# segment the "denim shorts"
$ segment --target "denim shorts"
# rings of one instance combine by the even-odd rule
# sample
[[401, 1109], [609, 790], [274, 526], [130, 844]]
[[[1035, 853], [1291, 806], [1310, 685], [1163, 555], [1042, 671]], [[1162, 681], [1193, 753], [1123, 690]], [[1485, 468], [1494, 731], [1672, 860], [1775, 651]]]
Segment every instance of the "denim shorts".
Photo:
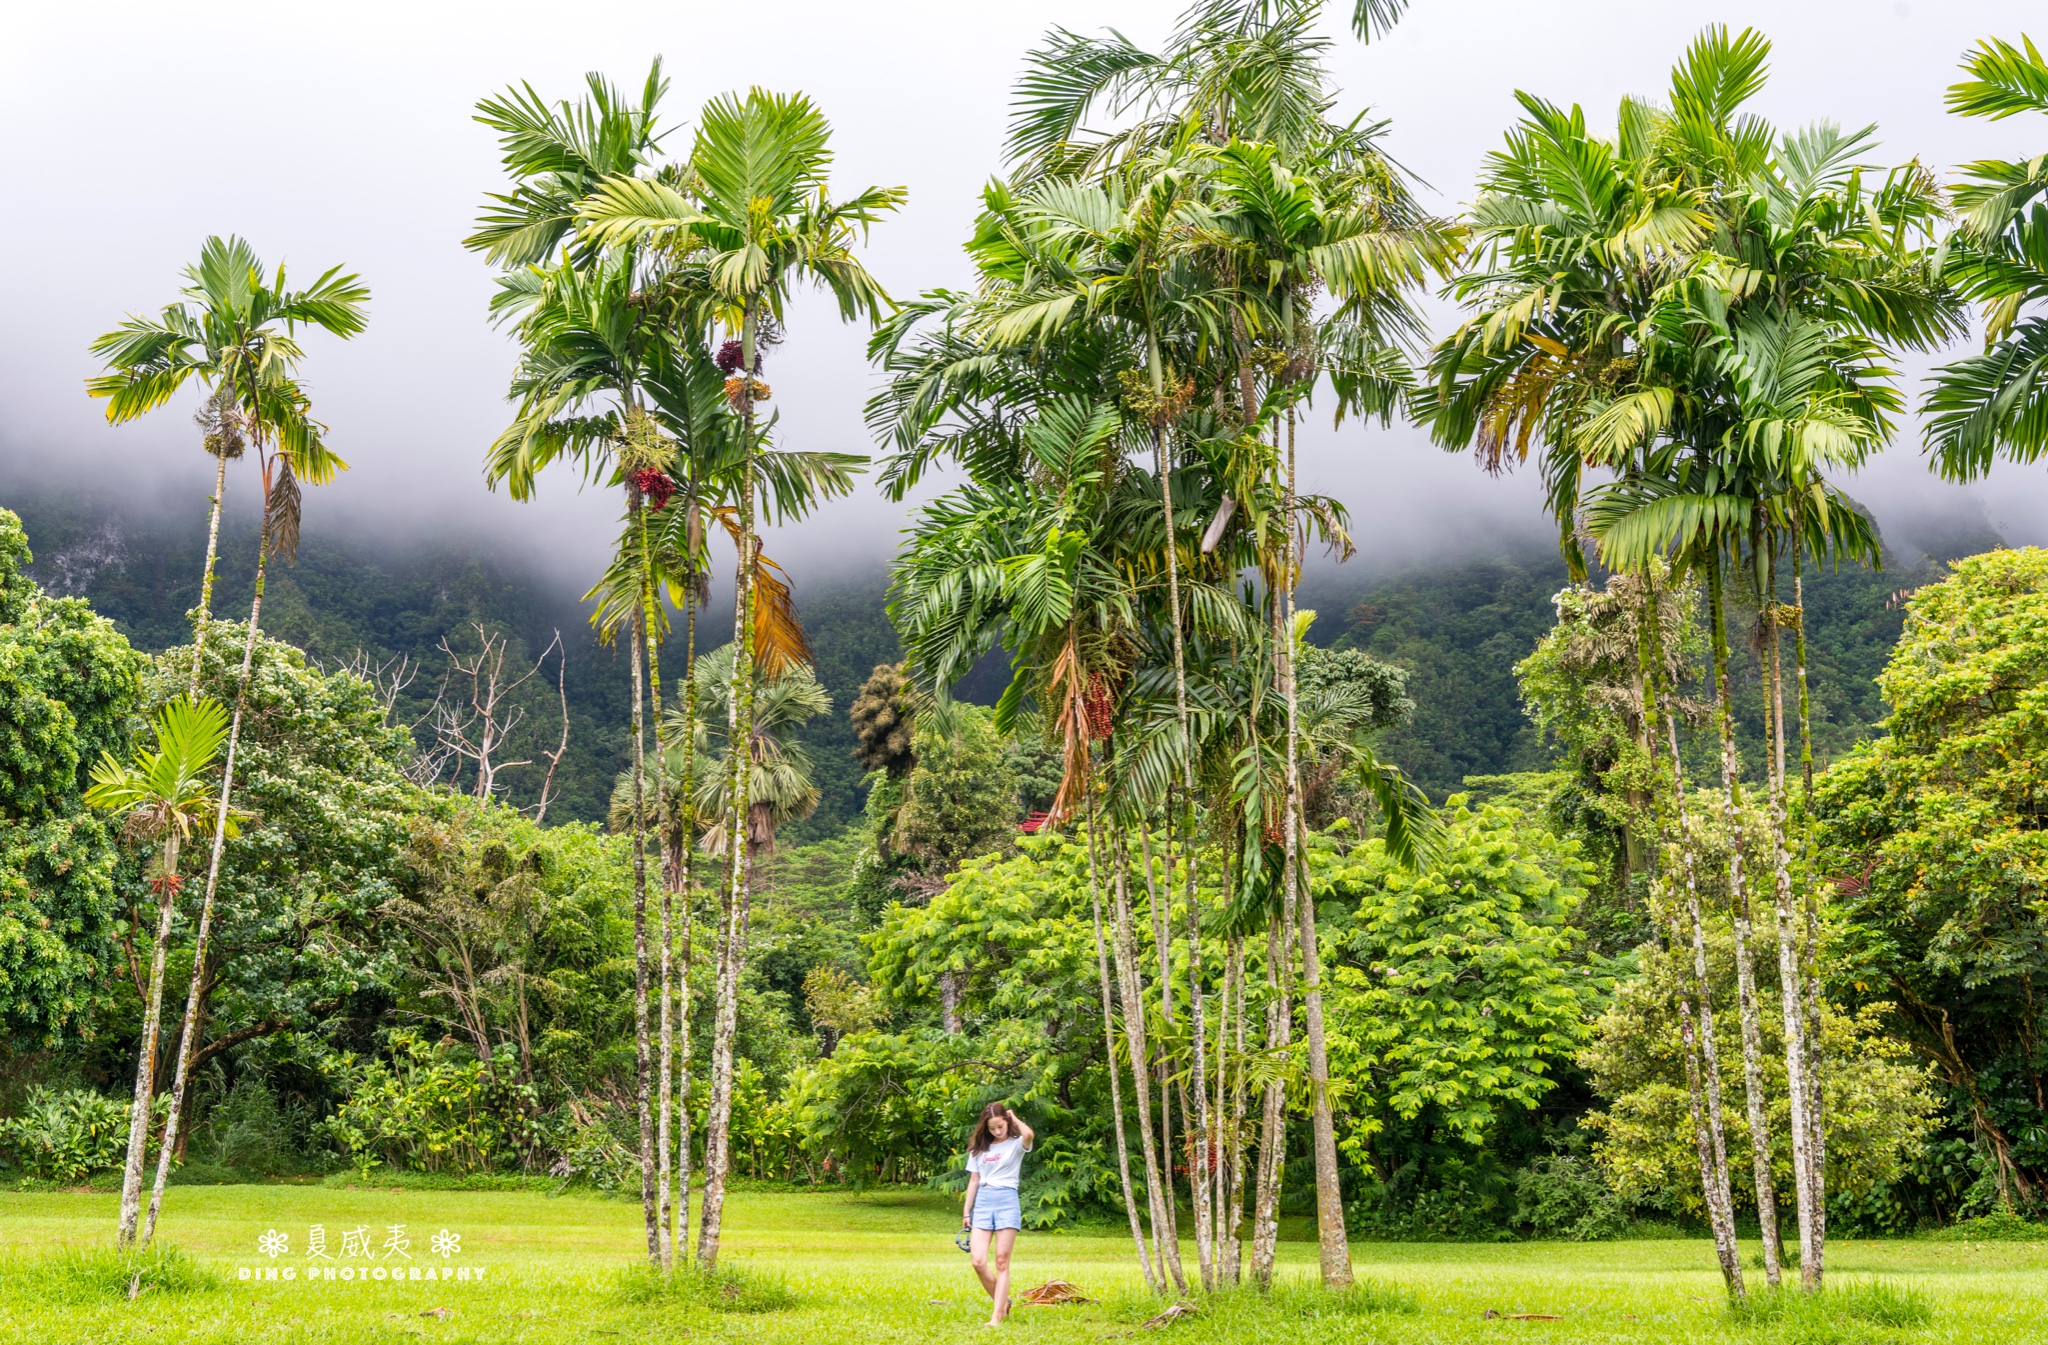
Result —
[[978, 1188], [972, 1216], [972, 1227], [981, 1230], [1021, 1230], [1021, 1209], [1018, 1190], [1012, 1187], [995, 1187], [984, 1185]]

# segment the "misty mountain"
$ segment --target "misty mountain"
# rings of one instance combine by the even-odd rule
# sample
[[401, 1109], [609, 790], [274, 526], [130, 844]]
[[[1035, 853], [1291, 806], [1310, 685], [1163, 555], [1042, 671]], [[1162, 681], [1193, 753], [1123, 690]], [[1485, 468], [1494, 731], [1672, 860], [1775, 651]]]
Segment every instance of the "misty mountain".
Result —
[[[571, 732], [550, 817], [601, 820], [614, 782], [627, 765], [630, 671], [624, 651], [597, 645], [579, 594], [536, 560], [474, 539], [403, 544], [335, 528], [307, 533], [296, 564], [271, 568], [263, 626], [325, 665], [410, 678], [394, 697], [394, 717], [430, 745], [434, 705], [461, 699], [442, 642], [463, 657], [477, 649], [477, 628], [504, 638], [508, 679], [542, 665], [508, 700], [520, 721], [498, 759], [529, 761], [503, 777], [514, 804], [532, 805], [561, 730], [560, 697], [566, 696]], [[1554, 549], [1529, 546], [1393, 571], [1331, 566], [1309, 572], [1300, 604], [1319, 613], [1309, 637], [1319, 644], [1358, 648], [1407, 670], [1415, 715], [1386, 734], [1380, 749], [1437, 799], [1461, 788], [1466, 777], [1542, 767], [1550, 756], [1520, 704], [1513, 669], [1554, 621], [1553, 596], [1567, 581]], [[138, 646], [155, 652], [190, 639], [185, 613], [196, 604], [206, 525], [202, 508], [168, 511], [99, 490], [14, 490], [2, 503], [22, 515], [36, 558], [31, 571], [52, 591], [87, 598]], [[1899, 594], [1938, 576], [1942, 560], [2004, 544], [1979, 511], [1919, 516], [1887, 538], [1887, 568], [1809, 575], [1807, 590], [1817, 744], [1825, 760], [1876, 731], [1884, 711], [1873, 682], [1901, 629]], [[845, 710], [875, 664], [900, 659], [900, 643], [883, 610], [887, 575], [880, 559], [819, 574], [794, 573], [796, 595], [834, 711], [808, 725], [801, 737], [815, 760], [822, 797], [816, 816], [786, 831], [793, 844], [832, 835], [857, 816], [864, 797]], [[253, 574], [257, 518], [231, 508], [223, 526], [216, 620], [245, 620]], [[1733, 669], [1742, 726], [1753, 735], [1762, 710], [1756, 659], [1738, 647]], [[965, 699], [992, 702], [1008, 679], [999, 653], [957, 689]], [[729, 598], [700, 615], [699, 648], [711, 649], [731, 637]], [[680, 631], [663, 663], [671, 692], [680, 673]], [[543, 655], [559, 634], [563, 656]]]

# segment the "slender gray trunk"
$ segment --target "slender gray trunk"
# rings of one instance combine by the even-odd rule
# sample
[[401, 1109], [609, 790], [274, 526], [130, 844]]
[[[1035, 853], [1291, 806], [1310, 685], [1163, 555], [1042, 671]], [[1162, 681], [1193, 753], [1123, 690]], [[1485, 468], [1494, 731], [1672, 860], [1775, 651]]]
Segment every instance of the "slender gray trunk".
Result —
[[[1720, 1084], [1720, 1072], [1702, 915], [1694, 866], [1694, 851], [1675, 716], [1667, 712], [1666, 719], [1673, 766], [1673, 793], [1679, 826], [1679, 848], [1683, 865], [1687, 915], [1690, 919], [1693, 960], [1693, 988], [1698, 1008], [1698, 1060], [1707, 1106], [1705, 1139], [1708, 1153], [1703, 1161], [1704, 1196], [1724, 1277], [1731, 1296], [1740, 1300], [1746, 1292], [1737, 1251]], [[1682, 990], [1682, 1030], [1692, 1032], [1693, 1015], [1684, 1009]]]
[[[645, 771], [645, 685], [643, 661], [644, 643], [641, 612], [636, 611], [632, 618], [631, 682], [634, 699], [632, 716], [633, 848], [634, 903], [633, 915], [635, 964], [634, 1018], [636, 1057], [636, 1098], [643, 1211], [649, 1261], [659, 1267], [662, 1257], [652, 1107], [652, 1060], [649, 1017], [650, 969], [647, 922]], [[639, 504], [635, 490], [632, 507], [637, 511]]]
[[201, 674], [203, 653], [210, 617], [211, 603], [215, 577], [219, 530], [224, 498], [226, 457], [216, 453], [216, 482], [211, 498], [207, 542], [198, 612], [199, 618], [195, 631], [192, 669], [188, 687], [188, 695], [197, 698]]
[[[1312, 1097], [1312, 1135], [1316, 1177], [1318, 1236], [1322, 1276], [1325, 1288], [1344, 1289], [1352, 1283], [1329, 1087], [1329, 1068], [1321, 986], [1319, 941], [1312, 893], [1301, 892], [1299, 904], [1305, 1026]], [[1287, 713], [1285, 822], [1286, 882], [1298, 883], [1302, 818], [1299, 766], [1299, 715], [1294, 673], [1294, 582], [1296, 542], [1294, 417], [1290, 411], [1283, 521], [1284, 541], [1280, 686]]]
[[[1105, 1061], [1111, 1084], [1114, 1142], [1122, 1197], [1127, 1213], [1131, 1234], [1149, 1292], [1158, 1293], [1161, 1285], [1148, 1250], [1137, 1206], [1131, 1176], [1121, 1092], [1121, 1072], [1115, 1048], [1115, 1008], [1104, 936], [1100, 882], [1096, 861], [1097, 831], [1093, 817], [1093, 794], [1091, 790], [1088, 858], [1093, 924], [1105, 1034]], [[1138, 1077], [1139, 1090], [1143, 1092], [1143, 1079]]]
[[1824, 1115], [1822, 990], [1819, 969], [1821, 887], [1815, 879], [1815, 822], [1813, 810], [1813, 754], [1810, 722], [1807, 647], [1803, 600], [1803, 568], [1797, 529], [1793, 535], [1794, 605], [1799, 617], [1795, 632], [1802, 782], [1801, 811], [1804, 936], [1802, 953], [1804, 1036], [1806, 1051], [1809, 1210], [1812, 1229], [1810, 1258], [1802, 1261], [1802, 1285], [1817, 1293], [1824, 1285], [1826, 1230], [1826, 1132]]
[[751, 761], [755, 695], [753, 583], [758, 541], [755, 535], [756, 452], [752, 382], [756, 357], [758, 316], [755, 300], [748, 301], [742, 332], [741, 405], [743, 460], [736, 584], [735, 643], [731, 684], [728, 692], [729, 850], [733, 860], [727, 909], [726, 956], [721, 970], [714, 1042], [711, 1114], [707, 1122], [707, 1151], [698, 1258], [706, 1269], [716, 1266], [729, 1164], [730, 1116], [739, 973], [744, 961], [751, 863], [750, 828]]
[[1781, 1016], [1783, 1024], [1793, 1168], [1798, 1227], [1802, 1288], [1812, 1291], [1811, 1270], [1814, 1260], [1811, 1161], [1811, 1130], [1807, 1112], [1809, 1093], [1805, 1076], [1807, 1064], [1801, 970], [1798, 953], [1798, 917], [1793, 892], [1786, 832], [1788, 826], [1784, 770], [1786, 750], [1782, 664], [1774, 573], [1768, 577], [1766, 648], [1770, 679], [1771, 732], [1774, 766], [1770, 776], [1770, 813]]
[[1729, 845], [1728, 874], [1738, 992], [1738, 1011], [1756, 1202], [1767, 1280], [1773, 1288], [1781, 1282], [1780, 1253], [1766, 1094], [1761, 1065], [1762, 1052], [1760, 1018], [1750, 948], [1752, 937], [1751, 902], [1744, 862], [1745, 827], [1741, 811], [1739, 776], [1727, 666], [1728, 652], [1723, 588], [1718, 557], [1709, 560], [1708, 579], [1712, 627], [1710, 649], [1720, 751], [1723, 810]]
[[[1286, 1084], [1278, 1078], [1264, 1086], [1253, 1217], [1252, 1276], [1261, 1292], [1270, 1288], [1277, 1246], [1277, 1205], [1284, 1174], [1286, 1139]], [[1288, 1051], [1292, 1043], [1293, 928], [1296, 914], [1294, 885], [1283, 882], [1283, 902], [1279, 920], [1270, 921], [1267, 928], [1265, 1042], [1268, 1057], [1277, 1057]]]
[[164, 842], [164, 871], [159, 900], [159, 917], [154, 943], [151, 972], [138, 1051], [137, 1075], [132, 1105], [118, 1229], [118, 1244], [124, 1248], [135, 1242], [140, 1206], [140, 1190], [149, 1130], [149, 1114], [153, 1100], [162, 993], [167, 951], [173, 917], [178, 843], [175, 833], [167, 833]]
[[1150, 1072], [1149, 1044], [1142, 1008], [1142, 990], [1134, 956], [1127, 879], [1128, 857], [1120, 844], [1115, 855], [1114, 881], [1115, 919], [1113, 934], [1118, 973], [1122, 981], [1125, 1032], [1133, 1076], [1140, 1085], [1134, 1089], [1141, 1140], [1141, 1157], [1145, 1167], [1148, 1203], [1162, 1281], [1170, 1279], [1176, 1292], [1185, 1293], [1188, 1286], [1180, 1259], [1178, 1242], [1169, 1216], [1173, 1190], [1161, 1173], [1162, 1163], [1171, 1164], [1171, 1150], [1155, 1156], [1151, 1137], [1149, 1089], [1144, 1083]]
[[1241, 1243], [1243, 1215], [1244, 1051], [1243, 936], [1232, 935], [1227, 946], [1223, 990], [1223, 1004], [1218, 1013], [1218, 1033], [1216, 1109], [1221, 1137], [1216, 1183], [1218, 1279], [1222, 1284], [1235, 1285], [1241, 1280]]
[[696, 555], [690, 555], [688, 581], [685, 591], [685, 659], [681, 691], [684, 709], [683, 764], [680, 788], [682, 816], [677, 825], [681, 890], [683, 894], [678, 1018], [676, 1176], [678, 1215], [671, 1238], [674, 1262], [688, 1260], [690, 1232], [690, 1178], [692, 1162], [692, 1120], [690, 1108], [692, 1087], [692, 988], [695, 878], [694, 870], [697, 824], [695, 785], [697, 706], [694, 665], [697, 610]]
[[[1162, 858], [1164, 875], [1155, 887], [1148, 831], [1141, 821], [1139, 832], [1159, 971], [1158, 980], [1163, 1024], [1170, 1030], [1177, 1020], [1171, 967], [1170, 898], [1173, 886], [1171, 804], [1169, 799], [1167, 830]], [[1160, 1096], [1159, 1150], [1165, 1165], [1165, 1223], [1154, 1228], [1162, 1264], [1166, 1264], [1169, 1253], [1179, 1281], [1177, 1198], [1172, 1176], [1173, 1135], [1172, 1120], [1172, 1094], [1169, 1063], [1163, 1058], [1158, 1062], [1157, 1079]], [[1134, 959], [1132, 977], [1137, 982]]]
[[[169, 1111], [142, 1239], [144, 1247], [151, 1240], [162, 1203], [180, 1126], [191, 1058], [196, 1047], [205, 963], [210, 949], [211, 925], [232, 802], [240, 735], [253, 663], [253, 654], [260, 631], [260, 613], [266, 586], [271, 495], [266, 470], [264, 507], [259, 535], [259, 552], [235, 705], [231, 719], [200, 919], [195, 933], [192, 978], [177, 1051]], [[125, 1207], [128, 1199], [124, 1180], [123, 1242], [134, 1240], [134, 1217]], [[195, 692], [200, 671], [200, 652], [195, 646], [193, 685]], [[211, 565], [210, 561], [203, 602], [210, 601]]]

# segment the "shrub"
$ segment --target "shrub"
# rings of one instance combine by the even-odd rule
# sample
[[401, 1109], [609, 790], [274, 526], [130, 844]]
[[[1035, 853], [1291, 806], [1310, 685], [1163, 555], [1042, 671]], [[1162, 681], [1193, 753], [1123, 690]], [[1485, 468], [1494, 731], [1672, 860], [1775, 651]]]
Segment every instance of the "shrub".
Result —
[[340, 1056], [330, 1068], [347, 1088], [348, 1099], [322, 1127], [364, 1174], [378, 1163], [429, 1172], [478, 1172], [512, 1161], [528, 1163], [538, 1157], [542, 1139], [537, 1121], [538, 1105], [531, 1086], [510, 1081], [510, 1067], [498, 1062], [458, 1059], [409, 1033], [394, 1033], [391, 1039], [392, 1060], [361, 1062], [352, 1055]]
[[1622, 1202], [1607, 1184], [1597, 1166], [1571, 1154], [1557, 1154], [1535, 1160], [1516, 1176], [1516, 1222], [1538, 1237], [1578, 1241], [1608, 1240], [1624, 1235], [1629, 1224]]
[[[37, 1087], [29, 1092], [19, 1116], [0, 1120], [0, 1152], [30, 1177], [61, 1183], [76, 1183], [95, 1173], [120, 1167], [125, 1154], [132, 1102], [119, 1101], [85, 1089], [57, 1091]], [[160, 1098], [152, 1113], [160, 1119], [167, 1113], [168, 1101]]]
[[306, 1164], [292, 1141], [290, 1119], [265, 1083], [251, 1075], [244, 1075], [210, 1112], [206, 1123], [195, 1136], [194, 1157], [207, 1166], [246, 1176], [271, 1177], [301, 1170]]
[[2048, 1225], [2030, 1221], [2009, 1210], [1999, 1210], [1989, 1214], [1962, 1221], [1928, 1235], [1932, 1239], [1954, 1241], [2048, 1241]]

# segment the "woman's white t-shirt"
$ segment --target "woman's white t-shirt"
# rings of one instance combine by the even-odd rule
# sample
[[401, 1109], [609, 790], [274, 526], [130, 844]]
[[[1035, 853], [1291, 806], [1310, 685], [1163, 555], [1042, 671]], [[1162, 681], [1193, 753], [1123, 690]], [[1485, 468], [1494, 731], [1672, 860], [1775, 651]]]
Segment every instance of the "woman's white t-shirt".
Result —
[[1023, 1156], [1029, 1149], [1021, 1135], [992, 1144], [982, 1155], [969, 1154], [966, 1161], [966, 1171], [980, 1176], [981, 1184], [985, 1187], [1014, 1189], [1018, 1187]]

